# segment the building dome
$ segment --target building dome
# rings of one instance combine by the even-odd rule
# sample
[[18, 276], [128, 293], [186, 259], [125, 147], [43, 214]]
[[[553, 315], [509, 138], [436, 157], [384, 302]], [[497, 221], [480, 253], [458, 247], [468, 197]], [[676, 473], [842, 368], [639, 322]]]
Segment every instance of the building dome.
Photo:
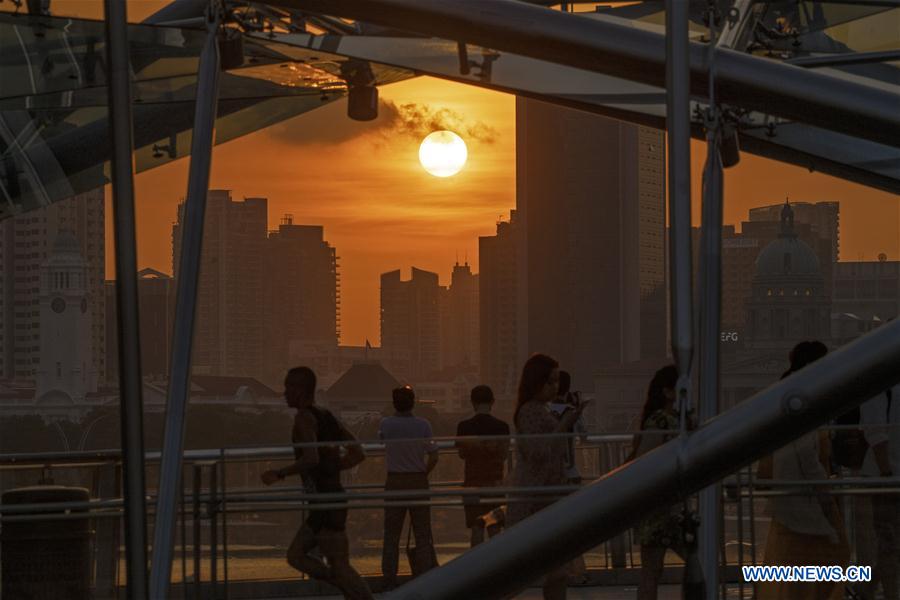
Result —
[[769, 243], [759, 254], [756, 261], [756, 276], [764, 278], [778, 277], [813, 276], [821, 276], [819, 260], [814, 250], [807, 244], [799, 238], [794, 230], [793, 217], [793, 211], [787, 202], [782, 210], [781, 221], [781, 229], [778, 238]]

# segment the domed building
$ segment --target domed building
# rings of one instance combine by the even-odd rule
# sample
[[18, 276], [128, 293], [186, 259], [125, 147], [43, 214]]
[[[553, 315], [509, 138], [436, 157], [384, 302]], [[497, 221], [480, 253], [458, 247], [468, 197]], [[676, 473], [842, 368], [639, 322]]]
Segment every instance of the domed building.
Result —
[[748, 315], [747, 346], [754, 348], [781, 348], [790, 347], [802, 340], [827, 340], [830, 336], [830, 296], [825, 288], [825, 282], [816, 252], [796, 234], [794, 227], [794, 214], [790, 204], [786, 202], [782, 210], [779, 236], [761, 251], [756, 261], [756, 271], [752, 285], [752, 294], [747, 303]]

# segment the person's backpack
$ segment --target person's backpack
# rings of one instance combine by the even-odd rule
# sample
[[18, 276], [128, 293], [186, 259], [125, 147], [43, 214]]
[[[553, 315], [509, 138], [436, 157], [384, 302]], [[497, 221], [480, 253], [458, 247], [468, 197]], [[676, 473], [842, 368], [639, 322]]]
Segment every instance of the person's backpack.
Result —
[[[858, 406], [835, 419], [835, 425], [848, 426], [849, 428], [837, 430], [832, 443], [832, 456], [835, 463], [841, 466], [853, 469], [859, 469], [863, 464], [869, 445], [865, 437], [863, 430], [859, 428], [853, 429], [849, 426], [860, 425], [860, 409]], [[888, 414], [890, 412], [892, 399], [892, 390], [888, 389], [885, 393], [887, 397]]]

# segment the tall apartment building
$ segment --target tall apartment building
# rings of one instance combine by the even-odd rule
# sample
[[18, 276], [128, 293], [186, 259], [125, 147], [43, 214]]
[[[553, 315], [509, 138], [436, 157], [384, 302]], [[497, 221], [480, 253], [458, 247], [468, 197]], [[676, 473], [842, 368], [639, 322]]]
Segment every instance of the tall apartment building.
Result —
[[516, 211], [512, 210], [508, 221], [497, 222], [496, 235], [479, 237], [479, 296], [480, 332], [479, 356], [481, 380], [491, 386], [496, 396], [503, 398], [512, 398], [515, 394], [518, 372], [521, 367], [518, 362], [517, 319], [517, 246], [518, 222]]
[[[229, 190], [209, 190], [204, 227], [192, 361], [194, 373], [199, 374], [260, 377], [263, 370], [265, 346], [264, 334], [267, 315], [261, 299], [264, 295], [264, 287], [267, 232], [267, 200], [263, 198], [246, 198], [242, 201], [233, 201]], [[178, 279], [184, 204], [178, 206], [178, 218], [172, 231], [174, 277]]]
[[461, 367], [478, 366], [479, 359], [479, 275], [471, 272], [470, 266], [467, 262], [463, 265], [455, 264], [451, 276], [451, 282], [446, 295], [447, 314], [446, 324], [442, 329], [442, 342], [446, 348], [442, 357], [442, 367]]
[[399, 270], [381, 274], [380, 308], [381, 355], [387, 368], [399, 377], [413, 382], [425, 380], [441, 368], [440, 345], [440, 288], [437, 274], [413, 267], [410, 280], [403, 281]]
[[[147, 268], [138, 272], [138, 286], [142, 375], [146, 377], [155, 378], [168, 377], [170, 368], [171, 349], [175, 316], [176, 282], [174, 278], [157, 270]], [[106, 281], [107, 320], [107, 340], [106, 345], [108, 349], [107, 368], [107, 381], [116, 381], [118, 377], [118, 363], [117, 312], [114, 281]]]
[[90, 322], [91, 371], [98, 373], [106, 372], [104, 278], [105, 270], [105, 207], [104, 190], [100, 188], [0, 222], [0, 379], [15, 380], [26, 385], [34, 385], [40, 363], [41, 345], [41, 318], [40, 297], [42, 269], [49, 259], [60, 231], [69, 231], [74, 235], [81, 258], [85, 261], [86, 275], [84, 290]]
[[594, 372], [601, 366], [666, 356], [665, 234], [665, 146], [663, 132], [533, 100], [517, 98], [517, 212], [520, 222], [518, 265], [518, 336], [520, 364], [531, 352], [544, 352], [556, 357], [572, 375], [575, 388], [592, 388]]
[[323, 226], [294, 224], [292, 216], [286, 215], [282, 220], [277, 231], [270, 232], [266, 244], [265, 278], [267, 315], [266, 349], [267, 354], [265, 380], [277, 380], [290, 365], [285, 363], [292, 342], [314, 342], [336, 348], [339, 340], [339, 277], [336, 250], [324, 238]]

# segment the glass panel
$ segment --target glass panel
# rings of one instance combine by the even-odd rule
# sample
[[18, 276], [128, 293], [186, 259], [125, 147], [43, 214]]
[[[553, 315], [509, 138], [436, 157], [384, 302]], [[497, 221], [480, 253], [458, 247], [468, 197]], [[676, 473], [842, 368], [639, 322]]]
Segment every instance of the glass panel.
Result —
[[[28, 16], [0, 13], [0, 140], [0, 188], [3, 192], [0, 218], [53, 202], [104, 185], [109, 155], [102, 22]], [[221, 143], [321, 106], [345, 94], [349, 59], [325, 52], [248, 38], [244, 47], [244, 66], [221, 74], [216, 142]], [[135, 79], [133, 115], [137, 170], [151, 168], [189, 154], [199, 52], [207, 34], [201, 31], [139, 25], [129, 26], [132, 67]], [[370, 64], [374, 84], [390, 83], [413, 77], [411, 70]]]

